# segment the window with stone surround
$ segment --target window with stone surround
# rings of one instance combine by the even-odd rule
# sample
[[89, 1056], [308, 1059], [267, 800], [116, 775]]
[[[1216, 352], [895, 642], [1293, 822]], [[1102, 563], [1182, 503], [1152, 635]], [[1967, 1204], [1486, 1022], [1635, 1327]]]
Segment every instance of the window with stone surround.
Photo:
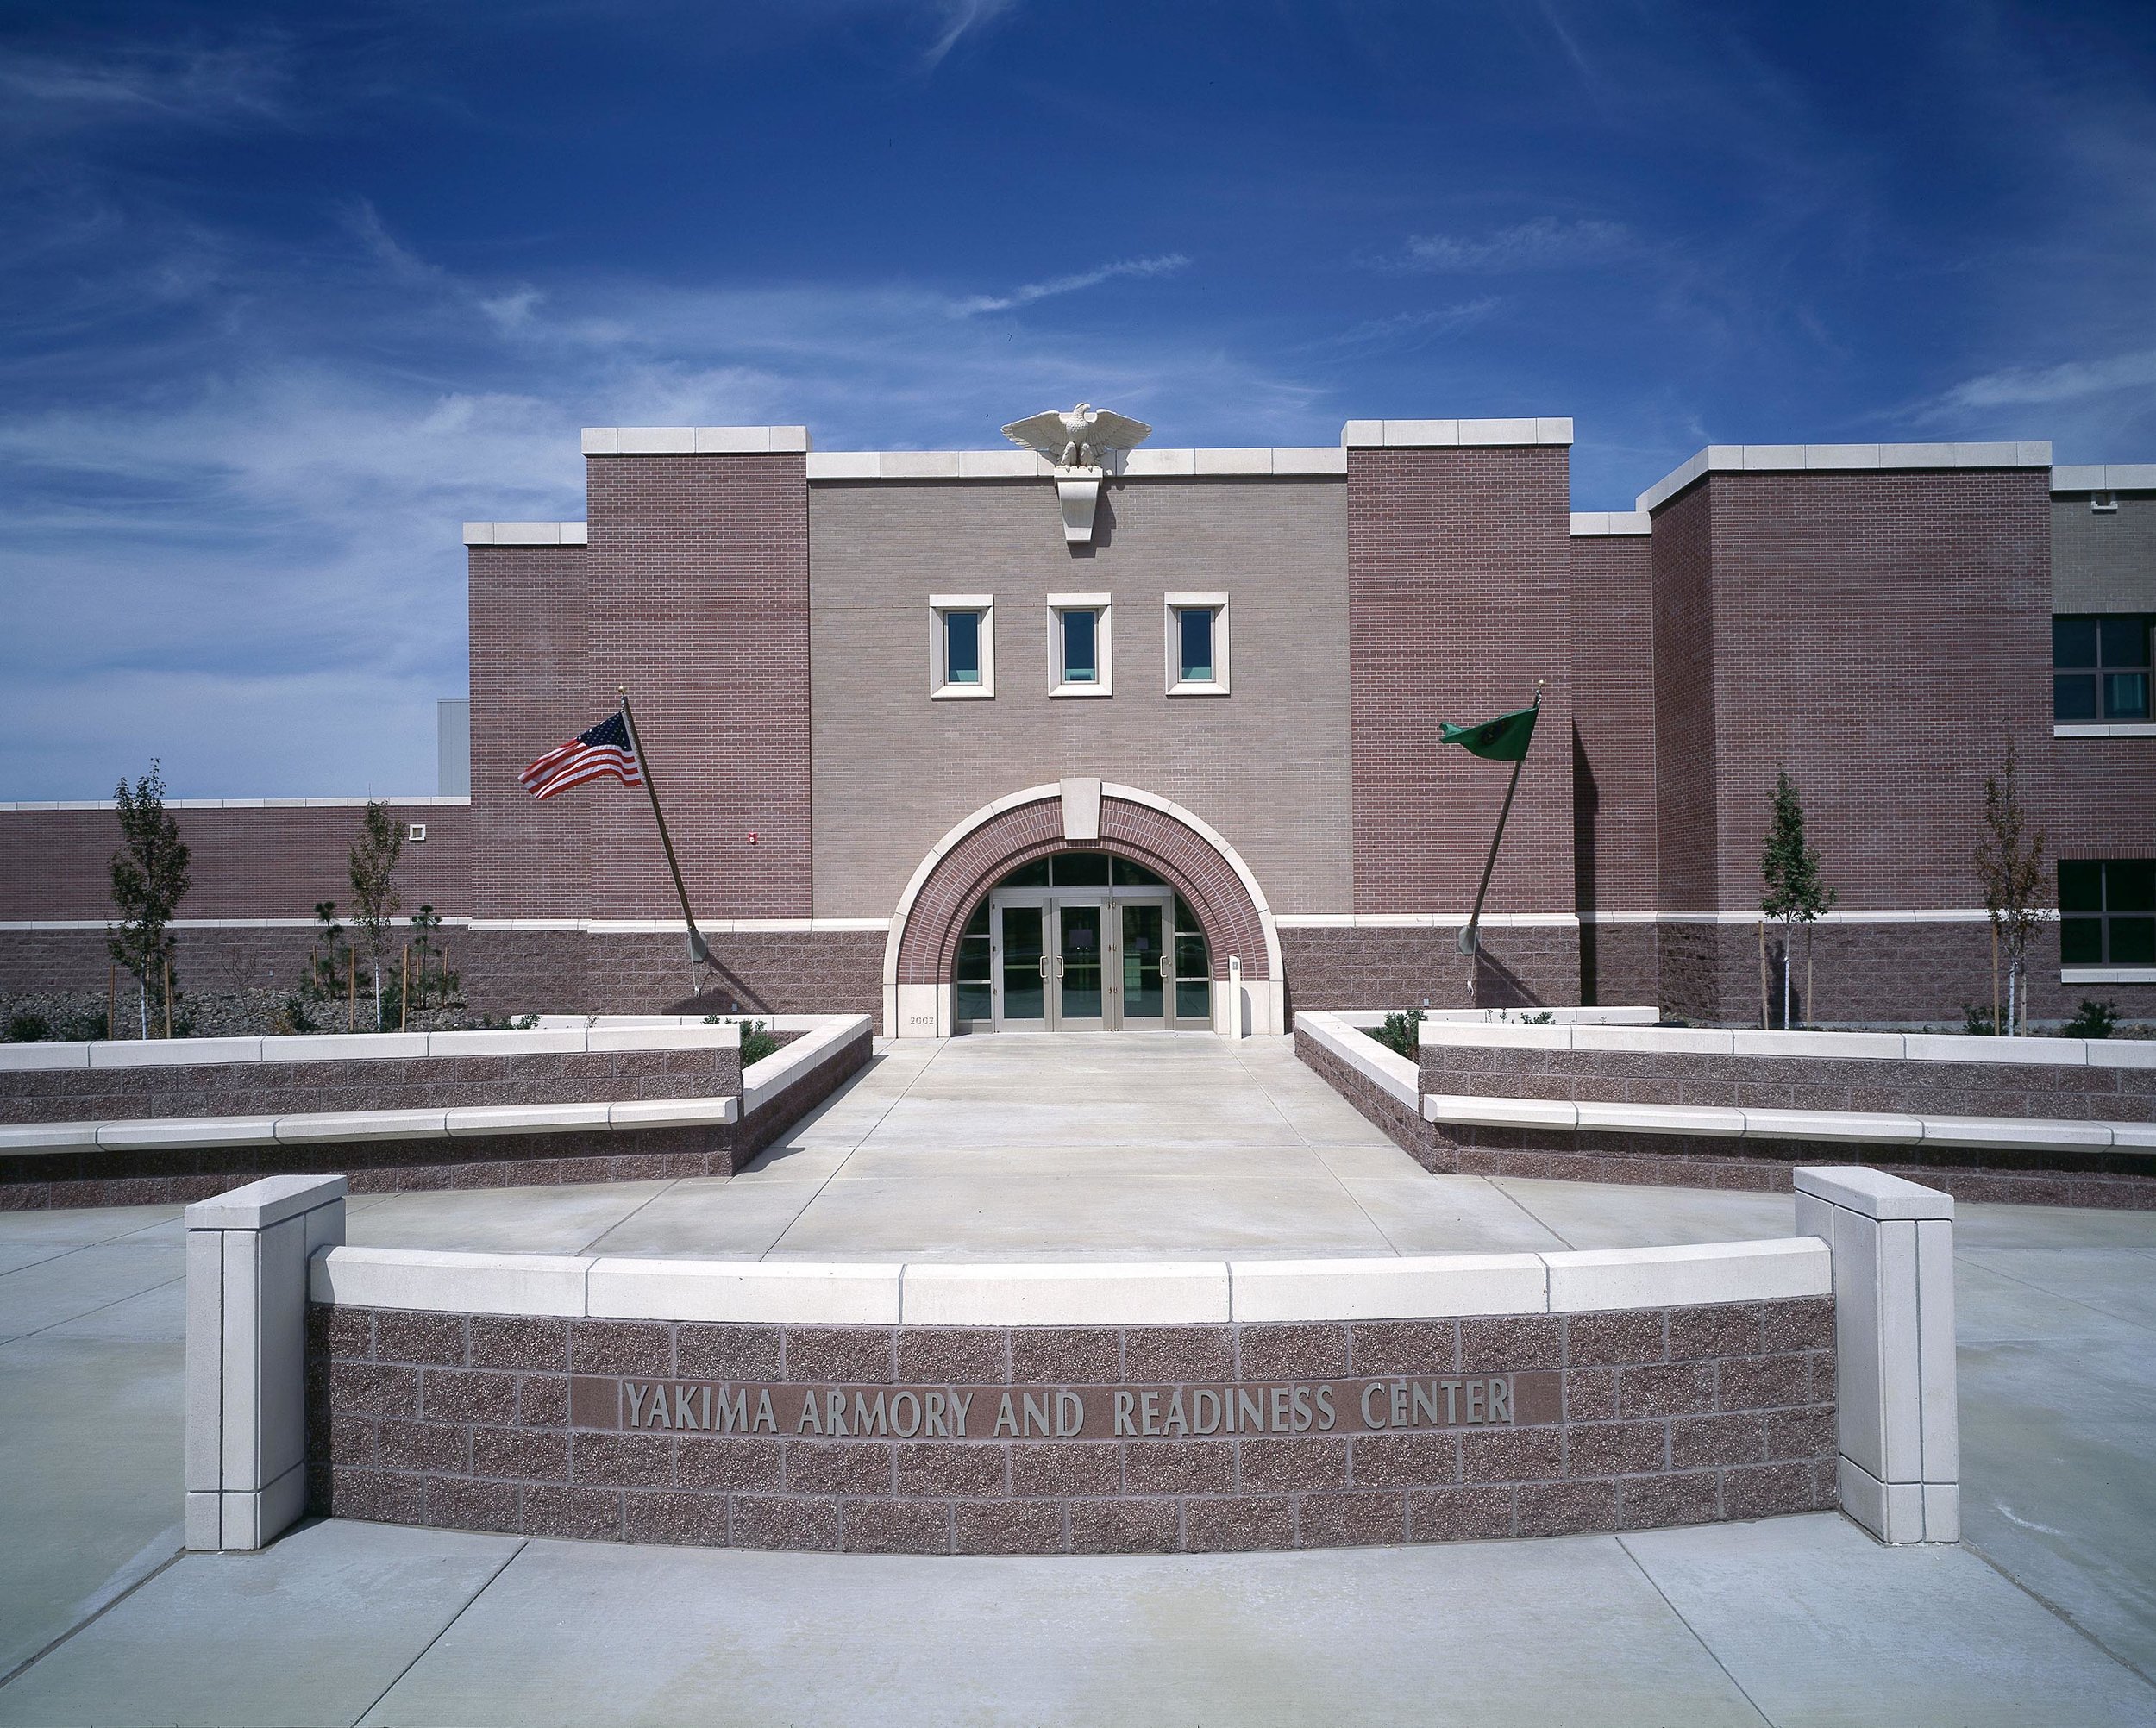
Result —
[[994, 692], [993, 598], [990, 595], [931, 595], [931, 692], [932, 698], [993, 698]]
[[2151, 616], [2138, 614], [2054, 616], [2054, 721], [2065, 723], [2148, 721], [2151, 717]]
[[2156, 859], [2061, 860], [2059, 864], [2059, 900], [2061, 914], [2061, 955], [2064, 966], [2156, 966]]
[[1048, 598], [1050, 697], [1106, 697], [1112, 693], [1112, 668], [1110, 596], [1105, 593], [1051, 594]]
[[1226, 696], [1229, 692], [1228, 596], [1224, 592], [1170, 592], [1164, 595], [1164, 612], [1167, 693], [1171, 696]]

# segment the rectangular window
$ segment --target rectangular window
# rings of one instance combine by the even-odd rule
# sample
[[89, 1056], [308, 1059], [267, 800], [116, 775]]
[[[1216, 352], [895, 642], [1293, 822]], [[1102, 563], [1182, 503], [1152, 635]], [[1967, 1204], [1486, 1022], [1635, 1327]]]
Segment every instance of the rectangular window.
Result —
[[2056, 616], [2053, 620], [2054, 672], [2054, 721], [2066, 723], [2147, 721], [2151, 718], [2151, 617], [2147, 615]]
[[1227, 596], [1225, 592], [1170, 592], [1164, 595], [1167, 692], [1171, 696], [1225, 696], [1229, 690], [1229, 642]]
[[977, 685], [981, 682], [980, 638], [981, 613], [969, 610], [955, 610], [945, 613], [945, 682], [956, 685]]
[[931, 595], [931, 696], [936, 698], [989, 698], [993, 696], [993, 597], [986, 595]]
[[1061, 680], [1067, 683], [1096, 683], [1099, 679], [1098, 634], [1099, 613], [1087, 609], [1074, 609], [1062, 613], [1063, 646]]
[[2066, 966], [2147, 966], [2156, 964], [2156, 860], [2061, 860], [2059, 865], [2059, 902], [2062, 918], [2061, 940], [2062, 963]]
[[1105, 594], [1050, 594], [1049, 598], [1049, 643], [1051, 696], [1106, 696], [1112, 693], [1112, 662], [1110, 596]]

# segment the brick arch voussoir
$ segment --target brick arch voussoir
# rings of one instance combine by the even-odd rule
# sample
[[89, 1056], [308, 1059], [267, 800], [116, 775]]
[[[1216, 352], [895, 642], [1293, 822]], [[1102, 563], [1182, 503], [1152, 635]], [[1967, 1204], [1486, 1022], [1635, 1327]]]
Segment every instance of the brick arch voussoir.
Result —
[[1039, 799], [1000, 813], [968, 833], [937, 863], [915, 897], [900, 942], [896, 980], [901, 983], [939, 983], [950, 977], [964, 924], [995, 883], [1012, 870], [1061, 851], [1094, 850], [1128, 859], [1156, 872], [1188, 902], [1207, 936], [1214, 977], [1225, 979], [1229, 955], [1243, 957], [1244, 977], [1257, 982], [1270, 976], [1263, 919], [1238, 873], [1219, 851], [1183, 822], [1150, 806], [1110, 796], [1102, 798], [1099, 841], [1073, 842], [1062, 836], [1061, 803], [1056, 798]]

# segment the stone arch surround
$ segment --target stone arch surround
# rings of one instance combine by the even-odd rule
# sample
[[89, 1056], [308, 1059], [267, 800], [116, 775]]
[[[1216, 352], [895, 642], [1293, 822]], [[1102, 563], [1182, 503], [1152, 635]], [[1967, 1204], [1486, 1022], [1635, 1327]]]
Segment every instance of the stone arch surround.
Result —
[[1215, 980], [1225, 980], [1230, 955], [1241, 959], [1244, 1001], [1239, 1005], [1242, 1030], [1282, 1030], [1283, 1002], [1280, 947], [1273, 914], [1247, 865], [1221, 836], [1198, 817], [1163, 798], [1127, 786], [1101, 784], [1097, 836], [1066, 835], [1062, 785], [1035, 786], [985, 806], [951, 830], [917, 870], [897, 908], [887, 942], [884, 978], [887, 1036], [949, 1036], [952, 1022], [950, 977], [963, 924], [994, 883], [1012, 869], [1062, 850], [1098, 850], [1142, 863], [1163, 877], [1188, 901], [1207, 934]]

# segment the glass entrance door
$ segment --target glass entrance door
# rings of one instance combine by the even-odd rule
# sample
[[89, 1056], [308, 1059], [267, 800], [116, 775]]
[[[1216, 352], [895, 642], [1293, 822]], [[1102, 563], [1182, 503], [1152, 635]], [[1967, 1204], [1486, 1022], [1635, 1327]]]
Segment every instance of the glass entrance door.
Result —
[[1000, 930], [999, 1021], [1019, 1027], [1046, 1030], [1048, 999], [1045, 953], [1043, 941], [1045, 909], [1039, 905], [1010, 905], [996, 908]]
[[1107, 1024], [1104, 1010], [1106, 910], [1100, 901], [1077, 902], [1057, 900], [1052, 909], [1057, 933], [1056, 976], [1057, 993], [1056, 1024], [1060, 1030], [1104, 1030]]
[[1164, 964], [1171, 967], [1164, 945], [1167, 906], [1163, 901], [1125, 901], [1119, 904], [1120, 962], [1119, 1020], [1124, 1029], [1159, 1030], [1169, 1026], [1168, 987], [1172, 971], [1164, 974]]
[[1015, 869], [993, 888], [962, 934], [952, 971], [955, 1019], [962, 1030], [1017, 1031], [1085, 1030], [1200, 1030], [1210, 1026], [1212, 987], [1206, 938], [1185, 902], [1160, 877], [1126, 860], [1074, 850]]

